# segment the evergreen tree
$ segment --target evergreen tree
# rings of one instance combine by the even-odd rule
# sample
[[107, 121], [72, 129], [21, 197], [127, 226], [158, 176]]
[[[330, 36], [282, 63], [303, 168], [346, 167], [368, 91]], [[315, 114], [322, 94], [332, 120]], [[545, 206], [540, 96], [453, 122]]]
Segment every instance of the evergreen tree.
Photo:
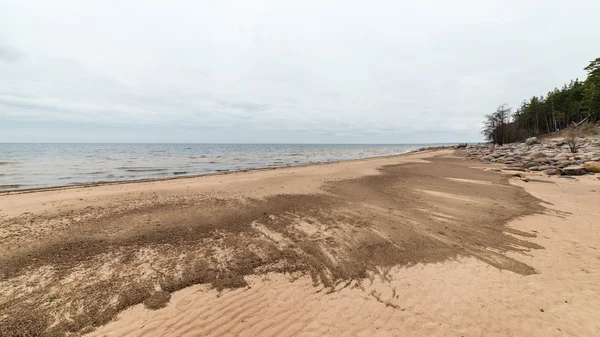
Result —
[[573, 122], [577, 123], [586, 117], [591, 122], [600, 121], [600, 57], [592, 61], [583, 69], [587, 71], [587, 78], [583, 82], [576, 79], [564, 84], [560, 89], [556, 88], [547, 93], [546, 97], [542, 96], [533, 96], [528, 100], [523, 101], [512, 116], [513, 122], [509, 124], [510, 110], [506, 105], [500, 106], [495, 113], [485, 116], [484, 128], [482, 132], [488, 141], [498, 144], [519, 140], [523, 138], [557, 131], [568, 127]]

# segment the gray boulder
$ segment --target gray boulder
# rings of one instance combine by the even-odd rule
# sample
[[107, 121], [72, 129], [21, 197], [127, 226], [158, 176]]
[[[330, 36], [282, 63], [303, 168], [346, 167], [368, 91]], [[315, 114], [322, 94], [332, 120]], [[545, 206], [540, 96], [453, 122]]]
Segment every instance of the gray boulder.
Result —
[[571, 165], [574, 163], [572, 162], [567, 160], [564, 160], [557, 162], [555, 165], [562, 168], [562, 167], [566, 167]]
[[553, 169], [548, 169], [543, 171], [545, 174], [550, 175], [561, 175], [561, 169], [555, 168], [551, 168]]
[[540, 144], [539, 139], [538, 141], [537, 137], [533, 137], [526, 139], [525, 144], [531, 146], [529, 145]]
[[543, 164], [536, 162], [529, 162], [524, 165], [524, 168], [529, 169], [533, 168], [534, 167], [540, 166]]
[[541, 166], [532, 167], [531, 170], [533, 171], [543, 171], [548, 170], [556, 168], [555, 167], [547, 165], [543, 165]]
[[568, 166], [562, 169], [562, 174], [567, 175], [584, 175], [586, 174], [586, 170], [584, 167], [576, 165], [571, 165], [573, 166]]

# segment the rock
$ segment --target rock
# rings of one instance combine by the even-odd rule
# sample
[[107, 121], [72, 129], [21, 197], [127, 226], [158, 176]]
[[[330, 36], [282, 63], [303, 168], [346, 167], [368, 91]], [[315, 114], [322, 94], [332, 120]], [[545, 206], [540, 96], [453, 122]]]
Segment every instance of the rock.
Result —
[[502, 172], [502, 170], [498, 168], [486, 168], [485, 171], [490, 172]]
[[591, 162], [586, 162], [583, 166], [587, 171], [595, 173], [600, 173], [600, 162], [599, 162], [589, 161]]
[[562, 171], [560, 169], [556, 168], [551, 168], [553, 169], [548, 169], [543, 171], [545, 174], [550, 175], [561, 175]]
[[499, 153], [493, 153], [491, 156], [494, 158], [499, 158], [503, 156], [503, 154]]
[[531, 154], [530, 157], [534, 159], [542, 158], [546, 158], [548, 156], [545, 153], [541, 152], [535, 152]]
[[562, 174], [567, 175], [584, 175], [586, 174], [586, 170], [584, 167], [576, 165], [571, 165], [573, 166], [568, 166], [562, 169]]
[[526, 139], [526, 140], [525, 144], [530, 146], [535, 144], [539, 144], [540, 143], [538, 139], [536, 138], [538, 137], [533, 137]]
[[524, 165], [524, 168], [529, 169], [533, 167], [540, 166], [543, 164], [536, 162], [529, 162]]
[[567, 160], [564, 160], [557, 162], [555, 165], [561, 168], [572, 165], [574, 163], [572, 162]]
[[534, 171], [543, 171], [553, 169], [555, 168], [553, 166], [545, 165], [541, 165], [543, 166], [532, 167], [531, 170]]

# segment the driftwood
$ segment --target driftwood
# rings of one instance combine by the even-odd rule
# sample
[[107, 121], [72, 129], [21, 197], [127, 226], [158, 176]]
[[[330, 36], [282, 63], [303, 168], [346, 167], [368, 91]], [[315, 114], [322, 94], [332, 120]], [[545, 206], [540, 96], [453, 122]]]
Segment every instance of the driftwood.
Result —
[[581, 125], [582, 124], [587, 121], [587, 117], [585, 118], [578, 123], [572, 122], [573, 126], [573, 127], [577, 127]]

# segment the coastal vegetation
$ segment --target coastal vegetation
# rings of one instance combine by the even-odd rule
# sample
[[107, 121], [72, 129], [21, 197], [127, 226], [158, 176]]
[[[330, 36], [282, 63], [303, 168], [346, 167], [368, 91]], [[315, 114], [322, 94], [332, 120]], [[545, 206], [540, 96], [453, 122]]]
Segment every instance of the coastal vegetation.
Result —
[[512, 114], [512, 109], [505, 104], [499, 106], [496, 111], [485, 116], [484, 126], [482, 132], [487, 141], [500, 145], [543, 134], [547, 134], [568, 128], [574, 124], [578, 124], [584, 121], [592, 123], [600, 122], [600, 56], [592, 61], [583, 69], [587, 71], [587, 77], [583, 82], [578, 79], [572, 80], [560, 88], [555, 88], [543, 96], [535, 96], [523, 101], [519, 107]]

